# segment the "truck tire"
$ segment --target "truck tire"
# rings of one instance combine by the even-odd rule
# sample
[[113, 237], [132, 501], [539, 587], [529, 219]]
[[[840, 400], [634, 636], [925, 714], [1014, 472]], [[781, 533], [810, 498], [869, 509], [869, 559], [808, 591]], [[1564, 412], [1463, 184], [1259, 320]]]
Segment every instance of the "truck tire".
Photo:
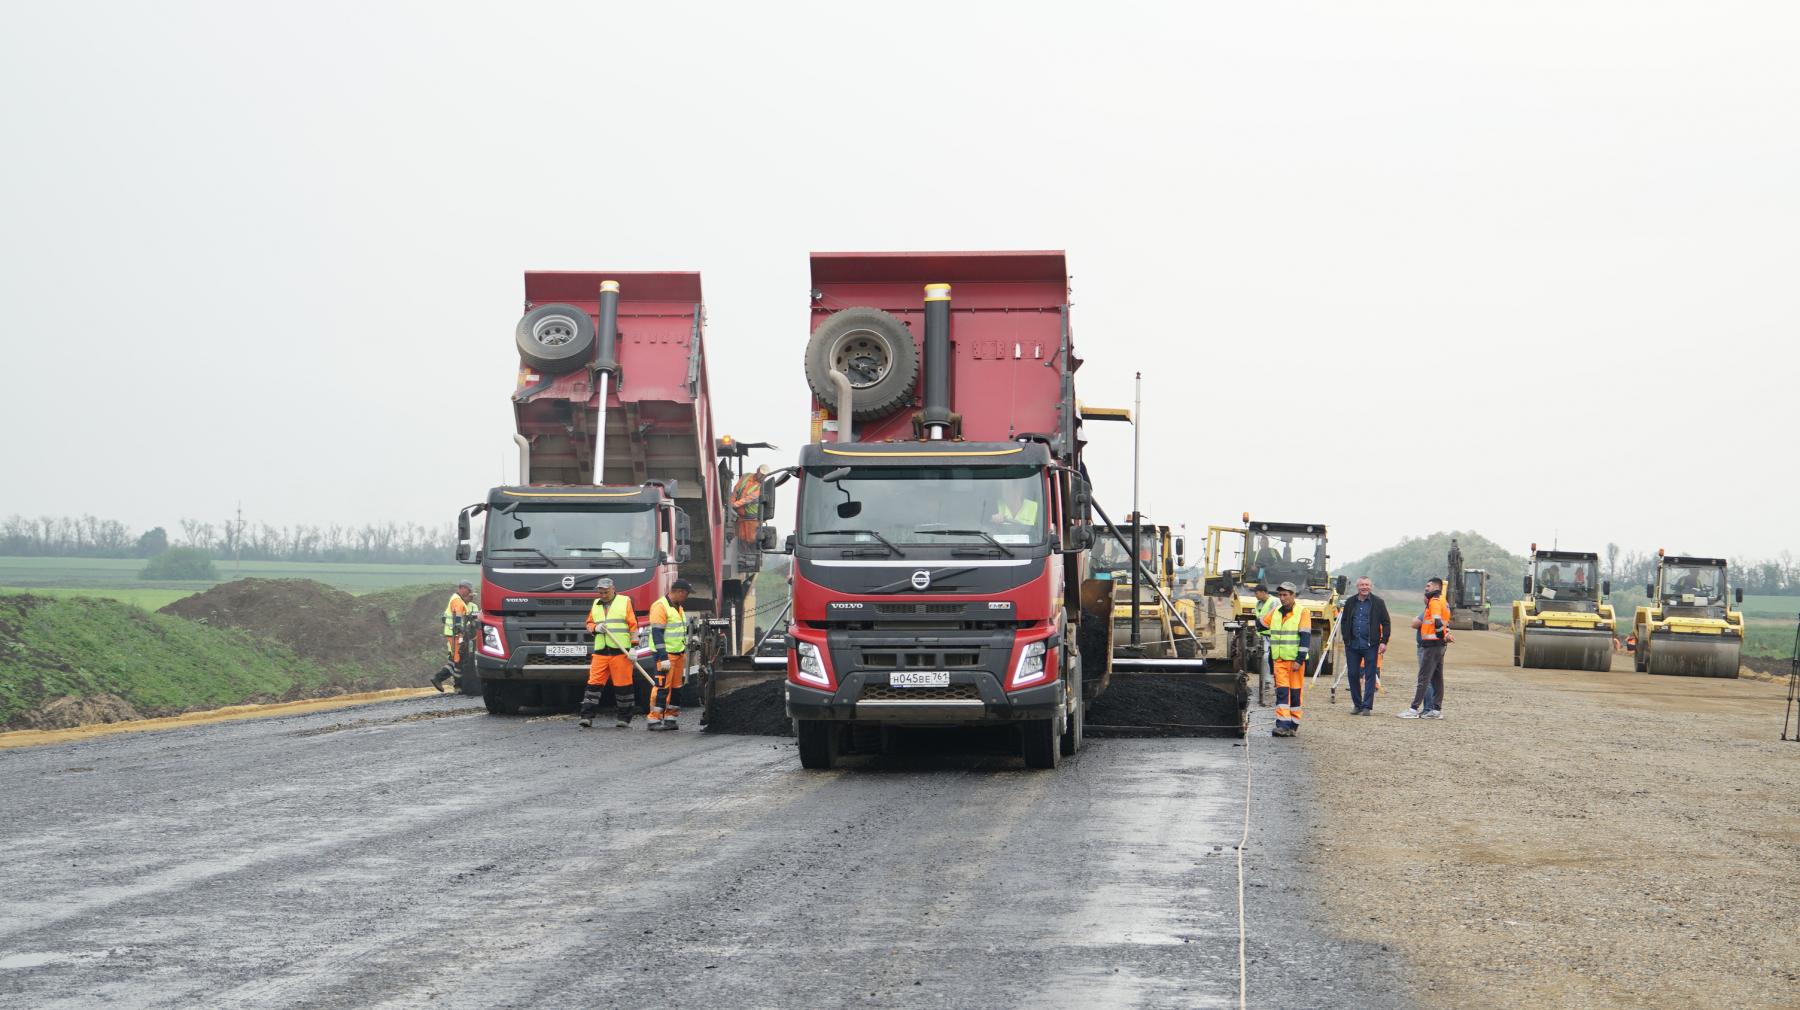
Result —
[[881, 309], [854, 306], [831, 314], [813, 332], [806, 347], [804, 371], [810, 387], [821, 402], [838, 410], [836, 390], [828, 374], [835, 367], [845, 372], [852, 382], [852, 418], [867, 419], [886, 416], [911, 400], [919, 375], [918, 353], [913, 336], [901, 321]]
[[533, 308], [522, 317], [516, 328], [516, 343], [521, 358], [529, 365], [546, 374], [558, 375], [573, 371], [592, 360], [596, 336], [594, 323], [585, 311], [578, 307], [562, 303], [550, 303]]
[[487, 712], [491, 715], [513, 715], [519, 711], [519, 704], [515, 695], [505, 683], [488, 680], [482, 683], [483, 699]]
[[1059, 766], [1062, 755], [1059, 736], [1054, 719], [1043, 719], [1020, 722], [1023, 761], [1028, 769], [1054, 769]]
[[828, 770], [832, 767], [838, 752], [838, 726], [832, 721], [798, 719], [794, 721], [802, 767], [811, 770]]
[[1058, 743], [1063, 757], [1071, 757], [1078, 753], [1084, 743], [1084, 732], [1086, 700], [1084, 696], [1080, 663], [1078, 658], [1069, 664], [1065, 674], [1069, 679], [1069, 690], [1073, 693], [1074, 711], [1067, 717], [1065, 730]]

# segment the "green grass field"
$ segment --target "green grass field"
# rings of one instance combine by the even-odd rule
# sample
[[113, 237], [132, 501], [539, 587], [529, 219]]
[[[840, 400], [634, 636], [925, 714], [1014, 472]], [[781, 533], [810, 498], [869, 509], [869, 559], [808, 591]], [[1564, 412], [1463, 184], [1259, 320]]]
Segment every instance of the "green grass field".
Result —
[[[209, 581], [156, 582], [137, 579], [144, 562], [139, 559], [50, 558], [0, 557], [0, 592], [48, 589], [110, 590], [180, 590], [182, 595], [203, 590], [217, 583]], [[342, 564], [290, 562], [243, 562], [241, 566], [225, 561], [214, 563], [223, 582], [243, 578], [300, 578], [314, 580], [355, 594], [413, 584], [442, 582], [448, 586], [470, 575], [474, 567], [455, 564], [421, 565]], [[136, 602], [110, 591], [99, 595]]]
[[128, 604], [147, 610], [155, 610], [200, 591], [195, 589], [96, 587], [33, 587], [0, 585], [0, 596], [15, 594], [27, 594], [57, 598], [71, 598], [75, 597], [111, 600]]

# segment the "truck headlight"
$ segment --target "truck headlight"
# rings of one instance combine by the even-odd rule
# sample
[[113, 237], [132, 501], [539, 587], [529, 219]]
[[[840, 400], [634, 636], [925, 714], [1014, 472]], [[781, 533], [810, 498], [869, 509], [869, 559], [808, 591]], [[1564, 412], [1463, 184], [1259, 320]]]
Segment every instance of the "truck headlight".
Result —
[[1020, 657], [1012, 678], [1012, 687], [1017, 688], [1044, 680], [1047, 675], [1045, 660], [1047, 651], [1045, 642], [1040, 640], [1026, 646]]
[[817, 646], [806, 642], [798, 642], [795, 647], [797, 660], [795, 679], [822, 688], [831, 688], [831, 680], [825, 668], [825, 662]]
[[505, 646], [499, 628], [493, 624], [483, 623], [481, 627], [481, 640], [480, 651], [493, 656], [501, 657], [505, 656]]

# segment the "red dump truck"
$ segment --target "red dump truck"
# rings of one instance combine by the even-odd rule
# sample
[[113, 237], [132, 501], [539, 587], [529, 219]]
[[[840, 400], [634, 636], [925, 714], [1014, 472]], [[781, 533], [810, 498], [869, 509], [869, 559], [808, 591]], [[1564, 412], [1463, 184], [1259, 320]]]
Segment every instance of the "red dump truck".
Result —
[[773, 475], [768, 486], [798, 485], [797, 527], [786, 548], [794, 554], [786, 693], [804, 767], [827, 768], [842, 753], [879, 746], [882, 735], [897, 726], [1012, 723], [1027, 766], [1049, 769], [1082, 745], [1085, 701], [1103, 688], [1110, 673], [1110, 594], [1106, 583], [1086, 580], [1087, 551], [1094, 539], [1077, 401], [1065, 258], [1061, 252], [819, 253], [811, 256], [811, 335], [805, 354], [813, 436], [796, 465]]
[[[485, 499], [460, 512], [458, 560], [481, 564], [481, 611], [475, 651], [476, 684], [490, 713], [508, 714], [523, 706], [572, 707], [585, 685], [592, 638], [583, 625], [599, 579], [610, 578], [643, 619], [677, 577], [690, 581], [690, 678], [701, 684], [716, 658], [738, 651], [745, 589], [761, 562], [757, 542], [741, 539], [726, 496], [750, 446], [714, 434], [703, 342], [704, 315], [699, 274], [676, 272], [530, 272], [525, 275], [525, 313], [514, 333], [521, 360], [513, 396], [520, 483], [491, 489]], [[477, 516], [485, 520], [478, 538], [471, 533]]]

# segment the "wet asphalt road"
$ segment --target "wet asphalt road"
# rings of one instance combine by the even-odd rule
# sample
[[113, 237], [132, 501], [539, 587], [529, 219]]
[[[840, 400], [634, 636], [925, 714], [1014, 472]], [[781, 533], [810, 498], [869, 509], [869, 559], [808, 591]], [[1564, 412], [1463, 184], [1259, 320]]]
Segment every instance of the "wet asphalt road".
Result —
[[[47, 1007], [531, 1007], [616, 1006], [1237, 1007], [1237, 842], [1243, 829], [1244, 749], [1232, 740], [1102, 740], [1055, 772], [1026, 772], [1010, 757], [911, 754], [831, 773], [803, 773], [789, 740], [576, 729], [570, 717], [491, 718], [467, 700], [432, 698], [292, 717], [210, 725], [0, 752], [0, 1005]], [[1250, 1007], [1402, 1007], [1392, 955], [1331, 938], [1291, 861], [1305, 839], [1305, 776], [1294, 752], [1262, 735], [1251, 742], [1256, 788], [1247, 861]]]

